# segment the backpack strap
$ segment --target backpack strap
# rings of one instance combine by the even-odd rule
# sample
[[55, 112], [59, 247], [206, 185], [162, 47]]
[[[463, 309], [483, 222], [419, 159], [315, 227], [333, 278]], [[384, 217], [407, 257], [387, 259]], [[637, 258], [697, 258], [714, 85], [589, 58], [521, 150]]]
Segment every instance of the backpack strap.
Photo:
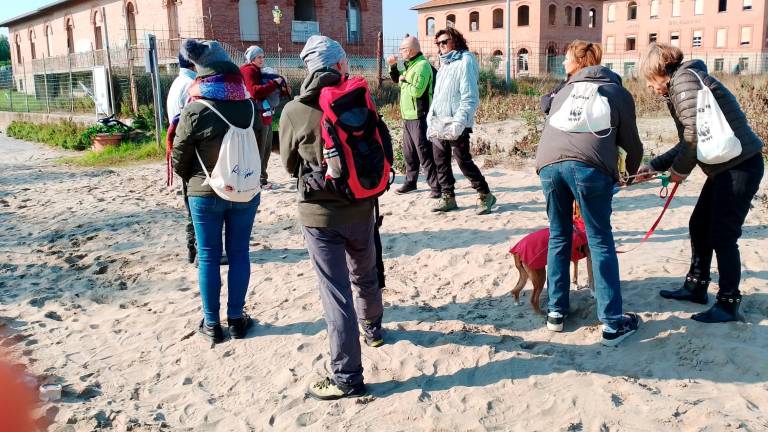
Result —
[[235, 127], [217, 110], [208, 102], [207, 101], [202, 99], [199, 99], [196, 101], [202, 104], [208, 108], [216, 114], [231, 128]]
[[707, 87], [704, 82], [702, 78], [699, 75], [699, 74], [692, 69], [687, 68], [686, 71], [687, 71], [694, 75], [698, 79], [702, 86], [702, 89]]

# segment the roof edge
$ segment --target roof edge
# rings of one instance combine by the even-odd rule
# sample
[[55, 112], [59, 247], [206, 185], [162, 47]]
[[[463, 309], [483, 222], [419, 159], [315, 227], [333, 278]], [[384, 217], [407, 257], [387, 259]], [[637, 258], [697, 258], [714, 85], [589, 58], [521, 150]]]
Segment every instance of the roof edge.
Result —
[[36, 9], [8, 19], [0, 23], [0, 27], [8, 27], [12, 24], [21, 21], [25, 19], [30, 18], [48, 11], [64, 4], [71, 2], [76, 0], [57, 0], [51, 3], [40, 7]]

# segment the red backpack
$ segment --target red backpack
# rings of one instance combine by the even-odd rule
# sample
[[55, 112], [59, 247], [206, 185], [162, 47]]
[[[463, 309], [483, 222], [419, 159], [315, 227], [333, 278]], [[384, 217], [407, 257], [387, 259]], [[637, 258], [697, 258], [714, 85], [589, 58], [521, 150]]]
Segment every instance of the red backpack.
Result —
[[334, 184], [335, 189], [346, 195], [352, 200], [374, 199], [383, 194], [390, 186], [394, 177], [394, 171], [392, 167], [392, 143], [386, 126], [379, 116], [365, 79], [361, 77], [351, 77], [337, 86], [323, 88], [320, 95], [319, 104], [323, 114], [321, 122], [324, 145], [324, 158], [325, 180]]

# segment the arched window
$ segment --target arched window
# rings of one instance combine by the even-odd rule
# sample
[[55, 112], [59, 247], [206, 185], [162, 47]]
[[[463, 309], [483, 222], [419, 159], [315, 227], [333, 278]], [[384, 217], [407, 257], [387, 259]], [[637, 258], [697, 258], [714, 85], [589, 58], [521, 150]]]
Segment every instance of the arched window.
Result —
[[22, 63], [21, 42], [21, 35], [17, 33], [15, 39], [15, 47], [16, 53], [17, 63], [20, 64]]
[[570, 6], [566, 6], [565, 9], [566, 26], [571, 26], [572, 24], [572, 14], [573, 16], [572, 7]]
[[51, 58], [53, 51], [52, 49], [53, 37], [52, 27], [50, 25], [46, 25], [45, 30], [46, 44], [47, 56]]
[[479, 30], [479, 12], [475, 11], [476, 12], [471, 12], [469, 16], [470, 26], [470, 31], [474, 32]]
[[101, 15], [98, 10], [94, 14], [93, 18], [94, 32], [94, 50], [103, 50], [103, 36], [101, 27], [102, 23]]
[[315, 0], [295, 0], [294, 13], [294, 19], [297, 21], [316, 21]]
[[496, 50], [493, 52], [493, 56], [498, 57], [503, 57], [503, 52], [500, 50]]
[[67, 51], [69, 55], [75, 53], [75, 48], [73, 32], [73, 22], [72, 18], [68, 18], [66, 22]]
[[552, 26], [556, 25], [556, 21], [557, 7], [555, 4], [550, 4], [548, 10], [548, 19], [549, 25], [553, 25]]
[[551, 45], [547, 47], [546, 56], [546, 73], [553, 73], [557, 66], [557, 50], [555, 45]]
[[659, 1], [657, 0], [651, 0], [650, 5], [650, 18], [658, 18], [659, 12]]
[[128, 38], [130, 45], [137, 45], [137, 35], [135, 13], [135, 8], [133, 3], [128, 3], [126, 7], [126, 15]]
[[616, 11], [616, 5], [614, 4], [610, 4], [609, 6], [608, 4], [607, 15], [607, 21], [609, 22], [613, 22], [615, 21]]
[[628, 5], [628, 12], [627, 19], [630, 20], [636, 20], [637, 18], [637, 4], [635, 1], [631, 1]]
[[576, 27], [581, 27], [582, 25], [582, 9], [581, 7], [577, 7], [576, 6], [575, 11], [574, 23]]
[[349, 43], [358, 44], [362, 42], [361, 19], [360, 6], [358, 0], [348, 0], [347, 11], [347, 39]]
[[240, 39], [246, 41], [256, 41], [260, 39], [259, 30], [259, 10], [258, 0], [239, 0], [238, 7], [240, 30]]
[[434, 36], [435, 34], [435, 19], [431, 17], [430, 17], [426, 19], [426, 35], [430, 36]]
[[[178, 41], [180, 37], [178, 21], [178, 11], [177, 7], [176, 0], [167, 0], [167, 4], [166, 6], [167, 10], [168, 30], [168, 39], [172, 41]], [[171, 48], [175, 51], [175, 46]]]
[[597, 19], [596, 14], [596, 10], [595, 8], [591, 8], [589, 9], [588, 18], [588, 27], [591, 28], [595, 28]]
[[529, 58], [529, 53], [527, 49], [524, 48], [519, 50], [517, 54], [517, 58], [518, 72], [521, 73], [527, 73], [529, 70], [529, 66], [528, 62]]
[[499, 29], [504, 28], [504, 11], [501, 9], [496, 9], [494, 10], [493, 11], [493, 29]]
[[30, 50], [31, 56], [32, 61], [36, 59], [36, 57], [35, 34], [33, 29], [29, 31]]
[[528, 26], [530, 19], [530, 8], [526, 4], [522, 6], [518, 7], [518, 11], [517, 24], [519, 26]]
[[453, 14], [449, 14], [446, 18], [446, 28], [455, 28], [456, 20], [456, 16]]

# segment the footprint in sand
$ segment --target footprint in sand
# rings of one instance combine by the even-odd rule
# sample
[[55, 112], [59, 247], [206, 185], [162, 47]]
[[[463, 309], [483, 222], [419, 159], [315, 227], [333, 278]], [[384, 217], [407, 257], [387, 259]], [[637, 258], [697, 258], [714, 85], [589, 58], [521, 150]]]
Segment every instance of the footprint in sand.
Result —
[[297, 425], [302, 427], [306, 427], [311, 425], [317, 422], [317, 417], [311, 412], [307, 412], [299, 415], [296, 420]]

